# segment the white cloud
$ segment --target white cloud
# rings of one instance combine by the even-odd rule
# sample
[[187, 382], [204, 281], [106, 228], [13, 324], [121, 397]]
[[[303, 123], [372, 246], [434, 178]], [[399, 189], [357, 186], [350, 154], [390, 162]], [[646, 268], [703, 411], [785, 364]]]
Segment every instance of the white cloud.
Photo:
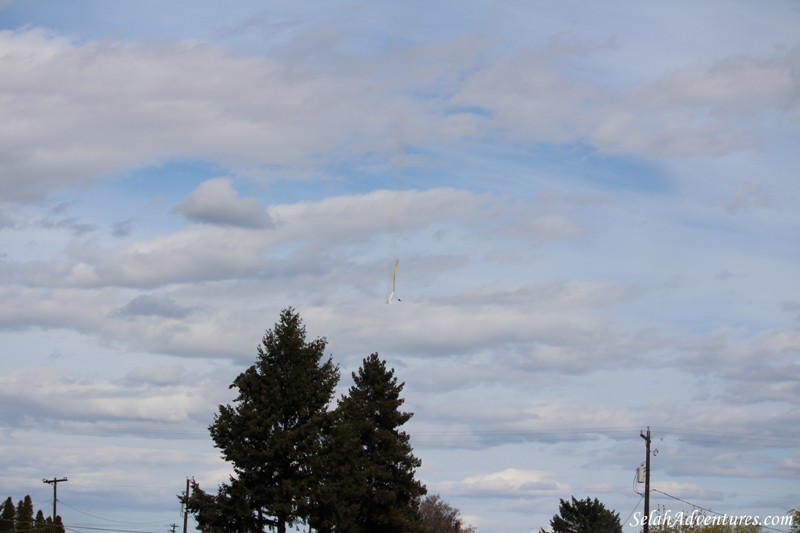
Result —
[[325, 241], [334, 239], [338, 242], [365, 238], [385, 232], [413, 230], [451, 219], [468, 220], [486, 215], [480, 211], [493, 200], [489, 195], [477, 195], [468, 191], [443, 188], [435, 188], [423, 191], [404, 191], [376, 190], [363, 195], [333, 197], [317, 202], [301, 202], [271, 207], [269, 211], [279, 225], [282, 240], [289, 241], [297, 238], [310, 239]]
[[[0, 59], [0, 65], [7, 74], [0, 85], [10, 99], [0, 115], [0, 138], [6, 163], [0, 179], [16, 200], [35, 198], [62, 186], [85, 185], [89, 180], [178, 156], [237, 162], [237, 166], [307, 164], [307, 154], [322, 154], [329, 161], [335, 149], [353, 145], [353, 140], [385, 136], [394, 117], [419, 113], [405, 98], [384, 99], [387, 89], [371, 69], [347, 68], [335, 71], [305, 65], [301, 68], [275, 59], [234, 55], [214, 45], [188, 42], [113, 43], [107, 42], [79, 44], [39, 29], [0, 32], [0, 45], [7, 51]], [[380, 109], [381, 113], [363, 113], [364, 108]]]
[[195, 222], [233, 226], [247, 228], [268, 228], [274, 226], [264, 207], [260, 206], [256, 199], [252, 198], [244, 199], [239, 198], [230, 178], [218, 178], [203, 182], [178, 205], [175, 210]]
[[[286, 168], [285, 176], [341, 161], [343, 151], [354, 165], [364, 164], [378, 153], [383, 161], [396, 157], [405, 145], [439, 148], [469, 139], [495, 137], [556, 143], [591, 142], [603, 151], [658, 155], [717, 154], [753, 145], [759, 134], [745, 122], [731, 121], [777, 111], [790, 118], [797, 113], [798, 85], [792, 74], [800, 55], [795, 48], [769, 57], [739, 55], [711, 65], [683, 69], [619, 95], [586, 78], [570, 74], [562, 63], [606, 45], [563, 46], [525, 52], [484, 65], [474, 59], [487, 51], [469, 39], [429, 50], [441, 60], [426, 59], [427, 47], [383, 57], [335, 56], [336, 68], [307, 62], [299, 66], [295, 56], [244, 56], [207, 43], [167, 41], [138, 43], [80, 42], [36, 28], [0, 32], [0, 46], [7, 51], [0, 59], [0, 66], [6, 74], [0, 84], [8, 102], [0, 113], [0, 153], [5, 163], [0, 179], [9, 193], [6, 200], [30, 200], [62, 187], [85, 186], [97, 179], [177, 157], [210, 160], [256, 175], [277, 166]], [[210, 212], [206, 196], [189, 197], [181, 208], [187, 215], [237, 224], [266, 223], [241, 213], [232, 219], [230, 208], [236, 197], [227, 188]], [[454, 61], [465, 70], [460, 78], [445, 68]], [[253, 216], [250, 200], [239, 200], [237, 205]], [[431, 98], [413, 98], [414, 93], [431, 93]]]
[[739, 56], [731, 57], [709, 66], [683, 69], [624, 93], [617, 94], [583, 80], [570, 79], [557, 64], [575, 53], [568, 48], [552, 56], [532, 54], [499, 62], [476, 73], [466, 82], [454, 101], [463, 106], [479, 106], [491, 114], [487, 126], [539, 141], [567, 143], [588, 140], [599, 149], [612, 153], [629, 153], [659, 156], [684, 155], [714, 155], [757, 146], [757, 133], [742, 118], [780, 111], [768, 118], [786, 125], [797, 113], [800, 100], [800, 84], [792, 73], [797, 67], [800, 55], [796, 49], [776, 53], [770, 57]]
[[553, 495], [562, 494], [569, 490], [569, 486], [554, 479], [554, 475], [550, 472], [510, 468], [501, 471], [468, 477], [458, 481], [448, 481], [435, 484], [435, 490], [450, 493], [462, 494], [472, 497], [511, 497], [515, 498], [529, 496]]
[[776, 53], [769, 57], [734, 56], [706, 66], [685, 68], [669, 73], [657, 80], [639, 87], [610, 101], [610, 112], [590, 135], [599, 147], [615, 152], [630, 152], [647, 153], [659, 156], [678, 155], [715, 155], [758, 146], [759, 128], [747, 120], [756, 115], [764, 115], [766, 120], [778, 126], [790, 123], [798, 111], [800, 100], [800, 83], [792, 73], [800, 63], [800, 50], [794, 49]]
[[[238, 219], [239, 225], [197, 225], [171, 233], [162, 234], [148, 240], [133, 241], [122, 247], [112, 248], [97, 240], [70, 242], [64, 251], [66, 257], [52, 257], [47, 260], [24, 263], [8, 262], [4, 265], [12, 276], [23, 279], [28, 285], [39, 286], [67, 285], [78, 287], [118, 286], [152, 288], [174, 283], [297, 276], [314, 272], [321, 275], [321, 262], [328, 252], [349, 244], [363, 248], [369, 260], [376, 255], [368, 250], [371, 240], [386, 240], [386, 232], [394, 232], [397, 240], [415, 232], [426, 232], [457, 219], [478, 227], [481, 219], [491, 215], [492, 210], [483, 209], [489, 197], [451, 189], [433, 189], [428, 191], [389, 192], [385, 191], [328, 198], [318, 202], [304, 202], [271, 206], [265, 216], [276, 221], [273, 229], [254, 229], [240, 225], [256, 221], [256, 211]], [[215, 203], [213, 218], [234, 220], [229, 208], [235, 208], [228, 203], [221, 213], [220, 203]], [[293, 259], [287, 256], [291, 252], [297, 255]], [[207, 209], [204, 217], [212, 216]]]
[[189, 422], [193, 419], [205, 419], [214, 403], [187, 382], [171, 385], [152, 386], [145, 389], [135, 384], [122, 384], [106, 380], [93, 381], [59, 368], [38, 368], [5, 372], [0, 378], [4, 402], [15, 404], [14, 411], [5, 414], [3, 422], [9, 424], [32, 422], [37, 425], [43, 422], [63, 426], [74, 431], [103, 431], [104, 422], [109, 431], [117, 431], [119, 423], [128, 423], [130, 432], [135, 433], [147, 427], [133, 425], [137, 423], [164, 424], [174, 424], [173, 430], [180, 432], [179, 424]]
[[770, 382], [774, 384], [786, 380], [792, 380], [797, 368], [794, 359], [800, 352], [800, 331], [794, 328], [781, 328], [762, 331], [752, 337], [743, 331], [737, 331], [730, 327], [723, 327], [711, 333], [707, 338], [694, 342], [686, 347], [686, 354], [680, 360], [680, 364], [688, 365], [741, 381]]
[[800, 102], [800, 80], [793, 74], [800, 65], [800, 47], [787, 50], [779, 50], [768, 56], [741, 55], [728, 57], [711, 65], [686, 67], [667, 74], [660, 79], [633, 92], [630, 96], [635, 106], [645, 108], [667, 108], [677, 105], [700, 111], [708, 111], [711, 116], [746, 116], [772, 110], [790, 114], [787, 119], [797, 118], [790, 115], [797, 113]]

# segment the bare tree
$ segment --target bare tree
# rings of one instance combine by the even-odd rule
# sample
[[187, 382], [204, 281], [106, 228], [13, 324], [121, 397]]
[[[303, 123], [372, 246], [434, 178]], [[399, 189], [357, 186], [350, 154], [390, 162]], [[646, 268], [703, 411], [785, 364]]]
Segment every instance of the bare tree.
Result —
[[420, 525], [424, 533], [476, 533], [476, 528], [471, 525], [464, 525], [460, 515], [460, 511], [442, 499], [439, 494], [433, 494], [426, 497], [422, 500], [419, 507]]

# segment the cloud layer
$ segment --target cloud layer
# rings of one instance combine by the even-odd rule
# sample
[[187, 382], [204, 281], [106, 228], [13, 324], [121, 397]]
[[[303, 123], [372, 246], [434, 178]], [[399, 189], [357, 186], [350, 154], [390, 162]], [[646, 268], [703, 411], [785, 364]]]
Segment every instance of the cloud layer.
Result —
[[[539, 530], [557, 510], [559, 498], [595, 496], [625, 517], [639, 499], [630, 482], [645, 453], [639, 431], [651, 425], [655, 435], [654, 488], [684, 500], [727, 514], [779, 514], [797, 504], [800, 320], [797, 292], [797, 146], [800, 103], [798, 13], [787, 4], [679, 3], [669, 9], [611, 4], [495, 5], [475, 0], [458, 7], [348, 4], [339, 10], [290, 4], [172, 7], [145, 3], [115, 11], [78, 1], [75, 16], [60, 16], [13, 1], [0, 8], [0, 194], [0, 336], [7, 355], [0, 366], [4, 457], [3, 478], [41, 504], [51, 497], [39, 479], [68, 474], [64, 517], [74, 524], [89, 515], [165, 524], [180, 520], [174, 498], [189, 475], [209, 487], [230, 475], [206, 433], [218, 404], [231, 400], [230, 381], [256, 357], [255, 346], [286, 305], [298, 309], [311, 337], [323, 336], [342, 373], [341, 393], [364, 356], [376, 351], [395, 368], [413, 417], [408, 427], [425, 484], [461, 510], [483, 533]], [[398, 258], [398, 301], [385, 305]], [[676, 505], [667, 495], [654, 504]]]

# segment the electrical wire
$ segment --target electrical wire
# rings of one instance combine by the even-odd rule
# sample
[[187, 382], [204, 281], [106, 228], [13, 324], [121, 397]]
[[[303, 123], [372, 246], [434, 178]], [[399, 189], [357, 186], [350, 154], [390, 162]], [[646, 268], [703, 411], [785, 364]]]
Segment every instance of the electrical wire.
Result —
[[[483, 429], [479, 427], [472, 429], [448, 431], [409, 431], [414, 441], [420, 444], [447, 444], [472, 443], [491, 444], [515, 438], [521, 439], [550, 441], [555, 440], [568, 440], [577, 436], [601, 436], [622, 438], [641, 428], [630, 426], [607, 426], [603, 427], [570, 427], [539, 429]], [[22, 431], [51, 431], [91, 436], [126, 435], [144, 438], [162, 438], [180, 440], [208, 438], [208, 428], [193, 428], [180, 429], [152, 426], [94, 426], [59, 424], [34, 424], [36, 425], [13, 426], [3, 425], [4, 428]], [[661, 431], [664, 435], [692, 441], [698, 444], [710, 444], [720, 440], [757, 445], [761, 447], [795, 448], [797, 444], [797, 437], [793, 435], [770, 435], [761, 433], [722, 431], [680, 427], [662, 427]]]
[[642, 501], [644, 499], [644, 495], [640, 493], [640, 498], [639, 500], [629, 515], [623, 523], [623, 524], [627, 524], [632, 516], [635, 512], [639, 505]]
[[147, 437], [181, 440], [207, 438], [209, 434], [207, 429], [180, 429], [149, 426], [115, 426], [67, 424], [56, 423], [50, 424], [42, 423], [38, 424], [26, 424], [17, 426], [3, 425], [5, 429], [20, 431], [36, 431], [55, 432], [76, 435], [94, 436], [127, 435], [134, 437], [149, 438]]
[[164, 533], [162, 532], [148, 531], [119, 529], [105, 528], [86, 526], [72, 526], [64, 525], [64, 530], [72, 531], [80, 533], [82, 530], [103, 531], [121, 533]]
[[100, 520], [119, 524], [136, 525], [153, 525], [162, 524], [176, 519], [175, 517], [163, 520], [144, 522], [137, 522], [121, 521], [98, 516], [76, 508], [64, 502], [59, 498], [58, 503], [72, 510], [84, 515]]
[[[657, 492], [671, 498], [686, 504], [697, 509], [719, 516], [727, 516], [727, 514], [718, 512], [708, 508], [703, 507], [657, 489], [651, 488], [650, 491], [653, 492]], [[782, 533], [791, 533], [790, 531], [778, 529], [769, 526], [763, 525], [759, 525], [761, 528]]]

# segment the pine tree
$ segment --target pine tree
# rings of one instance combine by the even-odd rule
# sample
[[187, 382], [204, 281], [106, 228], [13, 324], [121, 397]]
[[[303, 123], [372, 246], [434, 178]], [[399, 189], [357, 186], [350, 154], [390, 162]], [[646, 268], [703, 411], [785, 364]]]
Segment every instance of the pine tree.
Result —
[[343, 470], [349, 470], [346, 486], [342, 486], [342, 501], [352, 506], [341, 513], [354, 521], [337, 530], [355, 533], [400, 533], [417, 529], [419, 498], [426, 493], [425, 487], [415, 479], [415, 470], [422, 462], [413, 455], [408, 434], [398, 429], [414, 415], [399, 410], [404, 401], [400, 395], [405, 384], [398, 384], [393, 370], [387, 370], [385, 362], [380, 359], [376, 352], [365, 359], [357, 374], [353, 373], [354, 384], [337, 406], [337, 442], [350, 458], [349, 464], [343, 464]]
[[34, 522], [34, 528], [37, 533], [42, 533], [46, 532], [46, 520], [42, 511], [40, 509], [36, 515]]
[[318, 458], [316, 468], [322, 475], [322, 481], [317, 487], [312, 497], [312, 511], [309, 524], [319, 533], [344, 533], [357, 531], [356, 524], [366, 492], [366, 485], [361, 477], [357, 475], [358, 469], [358, 455], [359, 449], [358, 436], [351, 426], [344, 420], [340, 409], [336, 409], [331, 415], [323, 433], [323, 450]]
[[15, 524], [16, 510], [12, 498], [8, 497], [5, 501], [2, 508], [2, 513], [0, 516], [0, 532], [6, 533], [15, 531]]
[[800, 533], [800, 508], [794, 508], [788, 511], [789, 514], [792, 518], [792, 523], [789, 530], [789, 533]]
[[312, 493], [319, 483], [318, 474], [312, 467], [321, 450], [321, 432], [328, 415], [327, 410], [339, 378], [338, 369], [330, 359], [322, 361], [327, 341], [322, 337], [306, 343], [305, 329], [299, 316], [291, 307], [281, 312], [280, 321], [263, 336], [256, 362], [236, 378], [230, 387], [240, 391], [232, 405], [221, 405], [210, 430], [212, 438], [226, 460], [232, 463], [235, 475], [230, 477], [230, 483], [221, 485], [217, 496], [206, 495], [195, 482], [188, 507], [195, 515], [202, 531], [261, 532], [266, 527], [274, 527], [281, 533], [298, 521], [307, 521], [310, 514]]
[[26, 495], [24, 499], [19, 501], [18, 503], [15, 523], [16, 531], [20, 532], [25, 531], [32, 531], [34, 524], [34, 513], [32, 500], [30, 496]]
[[[578, 500], [573, 496], [570, 502], [560, 499], [559, 514], [554, 515], [550, 523], [553, 533], [622, 533], [622, 527], [618, 513], [608, 510], [596, 497], [593, 501], [588, 497], [584, 500]], [[545, 533], [542, 528], [539, 533]]]
[[0, 533], [64, 533], [65, 529], [60, 516], [56, 518], [55, 526], [51, 517], [45, 518], [43, 513], [40, 509], [36, 514], [35, 519], [33, 514], [34, 508], [31, 497], [28, 495], [21, 500], [15, 506], [11, 497], [7, 498], [2, 505], [2, 511], [0, 511]]

